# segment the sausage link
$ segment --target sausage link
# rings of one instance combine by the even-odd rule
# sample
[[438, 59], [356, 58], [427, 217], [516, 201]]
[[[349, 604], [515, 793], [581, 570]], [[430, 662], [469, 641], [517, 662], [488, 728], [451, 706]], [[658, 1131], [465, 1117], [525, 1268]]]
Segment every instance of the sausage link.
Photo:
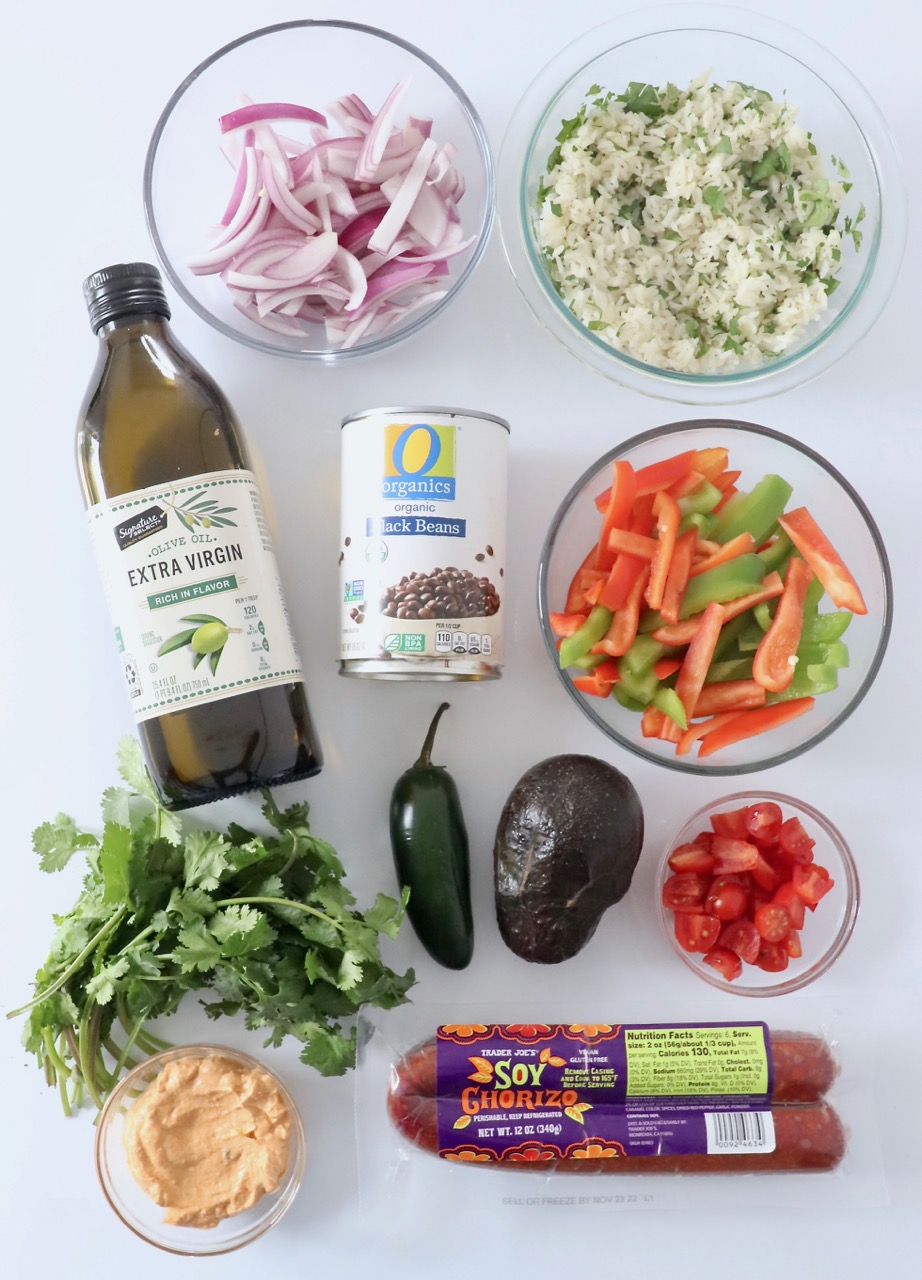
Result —
[[[775, 1130], [775, 1150], [769, 1153], [695, 1154], [587, 1159], [564, 1159], [536, 1162], [490, 1162], [492, 1167], [543, 1172], [555, 1170], [581, 1174], [618, 1173], [624, 1174], [810, 1171], [827, 1171], [837, 1167], [844, 1155], [847, 1139], [835, 1109], [821, 1100], [836, 1075], [836, 1064], [824, 1040], [804, 1033], [778, 1032], [770, 1034], [775, 1071], [772, 1113]], [[392, 1067], [387, 1102], [391, 1122], [407, 1140], [429, 1153], [438, 1154], [436, 1078], [436, 1041], [431, 1039], [415, 1047]]]

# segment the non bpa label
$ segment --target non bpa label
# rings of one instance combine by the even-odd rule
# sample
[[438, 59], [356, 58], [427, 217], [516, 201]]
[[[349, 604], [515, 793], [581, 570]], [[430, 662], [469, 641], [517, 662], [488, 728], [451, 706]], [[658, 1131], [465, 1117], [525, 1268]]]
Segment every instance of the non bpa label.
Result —
[[443, 1025], [437, 1033], [438, 1138], [440, 1156], [459, 1161], [521, 1161], [708, 1153], [769, 1152], [775, 1149], [770, 1105], [772, 1070], [768, 1031], [764, 1023], [704, 1023], [676, 1025], [570, 1024]]

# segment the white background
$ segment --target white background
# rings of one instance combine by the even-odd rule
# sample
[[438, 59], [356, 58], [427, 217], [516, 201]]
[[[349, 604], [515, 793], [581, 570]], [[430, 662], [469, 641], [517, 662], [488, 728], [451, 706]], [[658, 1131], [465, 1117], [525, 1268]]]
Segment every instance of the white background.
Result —
[[[176, 301], [173, 329], [228, 393], [263, 461], [279, 524], [278, 550], [327, 763], [321, 776], [288, 792], [310, 800], [314, 830], [337, 845], [361, 903], [394, 883], [384, 815], [393, 779], [412, 759], [443, 687], [349, 682], [336, 675], [339, 423], [346, 413], [372, 405], [445, 403], [489, 410], [511, 421], [508, 671], [499, 683], [452, 688], [438, 748], [465, 798], [470, 836], [478, 949], [468, 971], [452, 975], [430, 963], [408, 929], [388, 953], [394, 966], [417, 965], [420, 1030], [486, 1004], [534, 1018], [543, 1007], [599, 1018], [654, 1020], [678, 1004], [689, 1017], [738, 1015], [739, 1001], [711, 992], [682, 967], [656, 932], [651, 871], [663, 843], [689, 810], [734, 788], [649, 767], [611, 746], [573, 707], [547, 663], [536, 619], [534, 582], [541, 537], [563, 492], [592, 459], [630, 434], [686, 415], [682, 408], [630, 395], [581, 367], [535, 323], [515, 288], [496, 234], [472, 283], [432, 327], [383, 358], [331, 369], [256, 354], [216, 334]], [[395, 1202], [387, 1238], [360, 1212], [353, 1130], [353, 1079], [320, 1080], [286, 1050], [270, 1052], [299, 1100], [309, 1135], [308, 1177], [285, 1222], [245, 1252], [209, 1262], [169, 1258], [133, 1238], [108, 1210], [93, 1176], [91, 1114], [67, 1121], [19, 1044], [20, 1023], [0, 1023], [3, 1141], [0, 1157], [0, 1274], [8, 1278], [265, 1274], [285, 1268], [328, 1276], [539, 1275], [597, 1267], [631, 1276], [800, 1275], [855, 1277], [882, 1266], [893, 1276], [913, 1273], [922, 1236], [920, 1029], [919, 684], [920, 603], [919, 248], [912, 224], [904, 269], [884, 316], [847, 360], [812, 383], [740, 414], [803, 439], [851, 478], [878, 520], [892, 562], [897, 613], [889, 652], [872, 692], [851, 719], [813, 753], [758, 778], [767, 787], [800, 795], [827, 812], [847, 836], [858, 859], [864, 894], [856, 934], [837, 967], [811, 990], [767, 1011], [770, 1022], [798, 1019], [841, 1035], [850, 1111], [863, 1142], [840, 1181], [813, 1180], [791, 1206], [755, 1178], [729, 1196], [719, 1180], [690, 1207], [581, 1213], [556, 1206], [474, 1217], [459, 1179], [443, 1219], [426, 1212], [425, 1177], [415, 1210]], [[52, 912], [65, 910], [79, 887], [79, 868], [45, 878], [30, 851], [30, 830], [60, 809], [95, 826], [102, 789], [114, 782], [116, 740], [130, 729], [78, 492], [71, 434], [96, 353], [79, 288], [85, 275], [105, 264], [152, 256], [141, 207], [141, 169], [150, 132], [171, 90], [212, 50], [256, 26], [297, 17], [344, 17], [385, 27], [421, 46], [460, 80], [480, 112], [496, 152], [513, 107], [540, 66], [581, 30], [634, 7], [630, 0], [468, 0], [462, 5], [363, 0], [311, 9], [291, 4], [162, 0], [156, 5], [48, 0], [4, 20], [3, 87], [4, 474], [0, 690], [2, 809], [0, 1007], [20, 1004], [48, 947]], [[498, 814], [513, 783], [537, 759], [568, 750], [600, 755], [631, 775], [647, 810], [647, 842], [634, 887], [579, 958], [550, 971], [526, 965], [502, 947], [493, 917], [491, 849]], [[920, 194], [919, 5], [913, 0], [754, 0], [737, 6], [790, 22], [825, 44], [858, 75], [886, 115], [902, 149], [914, 211]], [[263, 1052], [235, 1023], [209, 1024], [193, 1001], [166, 1030], [174, 1041], [209, 1035]], [[209, 821], [252, 812], [248, 800], [208, 810]], [[343, 90], [362, 88], [361, 67], [344, 68]], [[356, 1141], [384, 1143], [382, 1127]]]

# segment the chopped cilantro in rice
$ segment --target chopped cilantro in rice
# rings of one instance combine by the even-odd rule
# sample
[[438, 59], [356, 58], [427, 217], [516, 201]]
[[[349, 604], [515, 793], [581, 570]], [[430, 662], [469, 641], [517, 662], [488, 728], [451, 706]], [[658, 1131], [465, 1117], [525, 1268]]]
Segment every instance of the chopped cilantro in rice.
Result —
[[[757, 364], [784, 353], [825, 309], [841, 265], [842, 236], [835, 223], [849, 184], [844, 163], [833, 161], [838, 177], [830, 179], [809, 133], [796, 122], [797, 108], [743, 84], [710, 85], [705, 75], [683, 90], [633, 82], [620, 96], [593, 87], [576, 117], [563, 123], [539, 190], [538, 238], [552, 282], [578, 321], [610, 345], [645, 364], [685, 373], [715, 374]], [[859, 246], [852, 219], [844, 231]]]

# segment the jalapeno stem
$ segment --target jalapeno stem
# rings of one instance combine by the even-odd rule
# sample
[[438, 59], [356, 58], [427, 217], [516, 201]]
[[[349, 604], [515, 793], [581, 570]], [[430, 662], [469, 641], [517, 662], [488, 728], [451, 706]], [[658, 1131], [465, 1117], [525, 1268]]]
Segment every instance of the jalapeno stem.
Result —
[[413, 768], [428, 768], [431, 764], [431, 757], [436, 731], [442, 715], [451, 705], [444, 701], [438, 708], [429, 727], [420, 755]]

